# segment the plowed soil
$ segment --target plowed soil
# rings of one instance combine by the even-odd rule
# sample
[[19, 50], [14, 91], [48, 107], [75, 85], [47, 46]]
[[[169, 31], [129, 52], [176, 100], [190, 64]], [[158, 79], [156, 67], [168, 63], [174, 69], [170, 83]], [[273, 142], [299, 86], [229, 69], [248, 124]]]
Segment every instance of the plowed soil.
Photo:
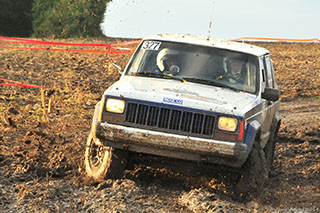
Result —
[[[36, 88], [27, 88], [0, 86], [0, 212], [206, 212], [320, 212], [320, 45], [313, 43], [256, 43], [270, 50], [281, 92], [281, 115], [282, 121], [275, 153], [275, 159], [269, 179], [261, 195], [249, 201], [236, 201], [231, 199], [233, 171], [229, 168], [213, 165], [208, 165], [144, 155], [132, 155], [127, 169], [121, 179], [95, 183], [86, 179], [83, 166], [85, 145], [90, 128], [94, 107], [101, 97], [103, 91], [121, 76], [109, 66], [112, 62], [124, 67], [131, 55], [114, 55], [108, 54], [65, 52], [18, 50], [0, 49], [0, 78], [8, 79], [34, 85], [44, 86], [47, 118], [43, 117], [40, 90]], [[117, 41], [105, 40], [78, 40], [70, 42], [85, 43], [108, 43]]]

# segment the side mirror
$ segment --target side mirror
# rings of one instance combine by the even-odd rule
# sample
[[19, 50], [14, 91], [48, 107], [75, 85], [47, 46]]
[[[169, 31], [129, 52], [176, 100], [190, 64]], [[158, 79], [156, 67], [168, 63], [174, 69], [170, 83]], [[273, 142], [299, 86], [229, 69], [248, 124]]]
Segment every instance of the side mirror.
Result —
[[116, 68], [117, 71], [120, 75], [124, 72], [120, 71], [122, 70], [121, 67], [113, 63], [111, 65], [115, 68]]
[[278, 89], [270, 88], [265, 88], [264, 92], [262, 94], [262, 98], [270, 101], [276, 101], [280, 99], [280, 91]]

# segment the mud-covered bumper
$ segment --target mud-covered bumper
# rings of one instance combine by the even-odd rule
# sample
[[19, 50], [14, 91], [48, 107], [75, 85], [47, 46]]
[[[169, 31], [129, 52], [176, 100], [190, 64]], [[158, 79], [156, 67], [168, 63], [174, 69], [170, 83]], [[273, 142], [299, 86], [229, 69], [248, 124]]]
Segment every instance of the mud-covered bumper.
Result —
[[247, 145], [244, 143], [227, 142], [179, 135], [135, 128], [97, 122], [93, 129], [94, 136], [95, 135], [103, 141], [104, 145], [119, 148], [123, 148], [131, 151], [152, 154], [176, 158], [200, 161], [206, 161], [215, 163], [219, 163], [235, 167], [239, 167], [245, 162], [246, 158]]

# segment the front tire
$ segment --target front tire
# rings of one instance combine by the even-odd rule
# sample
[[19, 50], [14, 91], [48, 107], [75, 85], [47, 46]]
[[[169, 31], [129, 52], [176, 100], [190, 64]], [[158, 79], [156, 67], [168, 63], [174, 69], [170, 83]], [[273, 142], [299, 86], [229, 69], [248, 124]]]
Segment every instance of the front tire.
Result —
[[263, 150], [264, 150], [265, 153], [266, 163], [268, 174], [270, 171], [270, 169], [272, 165], [274, 157], [275, 145], [278, 139], [278, 132], [279, 126], [277, 126], [272, 129], [270, 137], [267, 144], [266, 145]]
[[112, 179], [120, 178], [125, 167], [127, 163], [127, 152], [123, 150], [117, 149], [110, 147], [104, 146], [102, 142], [97, 138], [93, 137], [91, 132], [88, 137], [86, 149], [85, 154], [85, 165], [86, 173], [88, 177], [96, 181], [100, 181], [105, 179], [114, 178]]
[[240, 176], [236, 184], [234, 194], [235, 192], [235, 198], [239, 198], [250, 199], [259, 196], [263, 188], [263, 186], [268, 177], [267, 165], [264, 152], [259, 143], [255, 142], [253, 146], [250, 154], [245, 164], [241, 167]]

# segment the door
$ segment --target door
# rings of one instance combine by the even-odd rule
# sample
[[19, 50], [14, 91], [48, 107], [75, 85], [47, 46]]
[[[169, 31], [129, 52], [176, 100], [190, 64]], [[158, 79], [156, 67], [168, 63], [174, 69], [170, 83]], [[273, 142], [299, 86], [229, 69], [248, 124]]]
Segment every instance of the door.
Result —
[[[271, 133], [270, 130], [275, 113], [275, 107], [276, 103], [265, 99], [262, 99], [263, 110], [262, 114], [261, 127], [261, 146], [264, 147], [268, 140]], [[263, 81], [264, 88], [261, 89], [263, 93], [265, 88], [276, 88], [276, 85], [273, 72], [274, 72], [272, 62], [269, 53], [261, 58], [263, 66]]]

